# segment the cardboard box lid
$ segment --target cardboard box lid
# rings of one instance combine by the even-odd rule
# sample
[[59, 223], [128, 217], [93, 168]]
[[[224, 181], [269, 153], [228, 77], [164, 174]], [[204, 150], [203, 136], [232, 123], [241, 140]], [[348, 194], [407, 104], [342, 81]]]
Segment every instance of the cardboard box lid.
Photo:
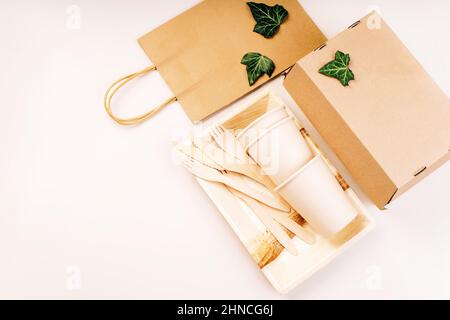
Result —
[[275, 0], [263, 1], [268, 5], [281, 4], [290, 14], [273, 38], [267, 39], [253, 31], [256, 23], [245, 0], [206, 0], [140, 38], [138, 42], [169, 86], [191, 120], [197, 122], [226, 106], [270, 80], [266, 75], [262, 77], [252, 87], [248, 84], [245, 66], [240, 63], [243, 56], [249, 52], [258, 52], [272, 59], [276, 66], [272, 78], [291, 67], [301, 58], [327, 40], [296, 0]]
[[[378, 207], [382, 208], [394, 198], [401, 194], [450, 158], [450, 101], [378, 14], [373, 12], [329, 41], [324, 46], [301, 59], [288, 75], [284, 84], [286, 88], [356, 180]], [[356, 78], [345, 88], [338, 80], [320, 74], [317, 70], [333, 59], [337, 50], [350, 54], [350, 67]]]

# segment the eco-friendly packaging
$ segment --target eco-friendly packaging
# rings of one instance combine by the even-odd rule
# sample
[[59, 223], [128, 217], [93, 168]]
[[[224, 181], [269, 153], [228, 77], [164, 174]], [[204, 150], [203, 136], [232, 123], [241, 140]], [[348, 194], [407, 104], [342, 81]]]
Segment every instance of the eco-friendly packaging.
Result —
[[[450, 157], [450, 101], [378, 14], [372, 13], [352, 25], [346, 30], [325, 43], [316, 50], [298, 61], [285, 80], [284, 85], [297, 104], [350, 172], [359, 185], [380, 209], [392, 201], [447, 161]], [[348, 86], [344, 86], [336, 79], [324, 75], [317, 72], [327, 63], [334, 59], [337, 50], [349, 55], [350, 59], [349, 67], [354, 74], [355, 80], [350, 81]]]
[[[290, 14], [275, 37], [267, 39], [253, 31], [255, 22], [245, 0], [206, 0], [138, 39], [139, 43], [154, 65], [120, 79], [112, 85], [105, 96], [105, 110], [118, 123], [128, 125], [143, 121], [177, 99], [191, 120], [196, 123], [271, 80], [266, 74], [250, 87], [241, 59], [247, 52], [258, 52], [272, 59], [276, 65], [272, 78], [288, 71], [285, 87], [372, 200], [382, 208], [450, 158], [450, 104], [448, 99], [379, 16], [374, 13], [351, 25], [349, 29], [325, 43], [326, 39], [296, 0], [266, 0], [267, 5], [281, 4]], [[292, 207], [287, 217], [315, 235], [316, 241], [310, 244], [289, 233], [298, 255], [290, 254], [257, 216], [249, 205], [223, 184], [197, 178], [198, 182], [230, 225], [264, 274], [279, 292], [287, 292], [323, 267], [372, 229], [375, 223], [354, 192], [313, 141], [306, 130], [279, 98], [267, 93], [237, 114], [218, 124], [236, 134], [253, 123], [262, 146], [265, 138], [269, 142], [266, 154], [277, 151], [276, 156], [286, 162], [280, 165], [290, 169], [278, 178], [274, 178], [270, 187], [288, 199]], [[126, 82], [157, 69], [175, 95], [151, 111], [130, 119], [119, 119], [111, 112], [111, 98]], [[342, 81], [320, 74], [318, 70], [334, 59], [337, 51], [341, 51], [340, 61], [348, 64], [355, 76]], [[260, 136], [259, 132], [277, 123], [283, 124], [271, 131], [287, 141], [301, 142], [296, 146], [289, 144], [294, 150], [273, 148], [267, 134]], [[251, 147], [252, 133], [248, 132], [239, 137], [243, 145]], [[200, 145], [212, 142], [211, 132], [195, 139]], [[259, 154], [248, 150], [260, 163]], [[265, 113], [268, 118], [260, 119]]]
[[[316, 158], [310, 161], [298, 175], [302, 175], [301, 179], [292, 179], [292, 185], [286, 184], [285, 196], [297, 204], [296, 199], [307, 201], [304, 212], [290, 211], [289, 218], [315, 235], [315, 242], [309, 244], [290, 233], [291, 240], [298, 254], [294, 255], [284, 248], [274, 236], [259, 219], [248, 205], [222, 184], [196, 178], [198, 182], [239, 238], [261, 270], [277, 291], [284, 294], [301, 283], [330, 262], [365, 235], [375, 226], [375, 222], [350, 187], [327, 159], [292, 113], [279, 98], [272, 94], [265, 94], [236, 114], [217, 124], [237, 134], [265, 114], [273, 114], [272, 110], [283, 108], [288, 117], [293, 119], [300, 137], [306, 142]], [[195, 138], [198, 144], [211, 142], [208, 130]], [[329, 221], [323, 221], [325, 216], [329, 216]], [[306, 220], [307, 215], [314, 226]], [[293, 186], [299, 190], [289, 189]]]
[[289, 68], [298, 60], [326, 40], [324, 36], [300, 5], [297, 0], [268, 0], [263, 3], [272, 6], [278, 4], [283, 6], [290, 13], [274, 38], [267, 39], [254, 31], [255, 21], [245, 0], [205, 0], [140, 38], [139, 43], [168, 85], [188, 116], [193, 122], [197, 122], [228, 105], [267, 82], [270, 78], [266, 76], [261, 77], [253, 86], [249, 86], [245, 66], [241, 64], [241, 60], [246, 53], [251, 52], [261, 53], [274, 61], [275, 69], [272, 78]]

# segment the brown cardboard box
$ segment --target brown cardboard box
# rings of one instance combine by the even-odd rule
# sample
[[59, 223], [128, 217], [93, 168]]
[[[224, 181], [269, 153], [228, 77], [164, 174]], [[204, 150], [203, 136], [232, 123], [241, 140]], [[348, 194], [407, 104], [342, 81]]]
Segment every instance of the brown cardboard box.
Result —
[[327, 40], [296, 0], [269, 0], [263, 2], [269, 5], [280, 4], [289, 12], [289, 16], [272, 39], [267, 39], [253, 31], [255, 21], [245, 0], [205, 0], [154, 30], [139, 39], [139, 43], [179, 101], [191, 121], [197, 122], [228, 105], [270, 80], [266, 75], [262, 77], [252, 86], [248, 84], [245, 66], [240, 63], [243, 56], [248, 52], [258, 52], [272, 59], [276, 66], [272, 78], [294, 65], [296, 61]]
[[[284, 83], [285, 87], [315, 127], [331, 147], [362, 188], [378, 207], [382, 208], [450, 159], [450, 101], [378, 14], [372, 13], [359, 21], [322, 46], [299, 61], [288, 75]], [[338, 80], [322, 75], [318, 71], [322, 66], [333, 59], [337, 50], [350, 54], [350, 67], [356, 78], [345, 88]]]

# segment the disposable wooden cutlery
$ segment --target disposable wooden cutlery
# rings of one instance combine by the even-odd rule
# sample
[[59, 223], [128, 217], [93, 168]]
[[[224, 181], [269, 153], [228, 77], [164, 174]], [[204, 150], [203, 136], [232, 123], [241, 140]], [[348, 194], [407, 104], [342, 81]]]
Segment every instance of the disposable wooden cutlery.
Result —
[[181, 144], [177, 145], [176, 149], [183, 155], [186, 157], [189, 157], [198, 161], [210, 167], [215, 168], [222, 171], [224, 169], [218, 162], [213, 159], [208, 155], [205, 154], [202, 149], [198, 148], [197, 146], [192, 143], [188, 143], [190, 144]]
[[241, 180], [234, 177], [231, 173], [224, 174], [213, 168], [209, 167], [189, 156], [185, 156], [183, 161], [184, 167], [194, 175], [205, 180], [213, 182], [220, 182], [253, 198], [275, 209], [285, 212], [289, 212], [291, 210], [283, 204], [267, 189], [267, 192], [263, 192], [259, 189], [252, 188], [247, 184]]
[[[287, 213], [283, 213], [270, 207], [263, 205], [260, 203], [239, 192], [232, 190], [232, 193], [242, 199], [263, 222], [270, 218], [271, 222], [270, 226], [265, 225], [267, 226], [270, 232], [271, 229], [268, 227], [273, 227], [273, 223], [278, 226], [281, 225], [293, 233], [299, 238], [308, 244], [315, 244], [315, 235], [301, 226], [290, 218]], [[274, 236], [278, 238], [279, 230], [278, 228], [274, 231]], [[240, 179], [245, 180], [245, 178], [241, 176]], [[281, 229], [283, 232], [285, 231]]]
[[[193, 139], [190, 146], [185, 146], [179, 149], [185, 156], [184, 164], [187, 169], [196, 176], [206, 180], [224, 183], [234, 195], [244, 201], [265, 226], [290, 253], [296, 255], [297, 251], [286, 231], [283, 227], [290, 231], [306, 243], [312, 245], [315, 241], [315, 236], [287, 216], [288, 210], [279, 211], [281, 206], [287, 207], [277, 194], [272, 193], [266, 186], [267, 178], [259, 173], [260, 169], [248, 156], [238, 140], [231, 132], [221, 127], [217, 127], [211, 132], [212, 141], [208, 142], [203, 139]], [[277, 202], [277, 206], [272, 202], [267, 204], [267, 198]]]
[[245, 168], [245, 172], [241, 171], [236, 171], [248, 176], [256, 180], [261, 183], [267, 187], [269, 187], [271, 184], [270, 178], [263, 173], [258, 165], [248, 155], [244, 148], [234, 134], [229, 131], [222, 126], [217, 126], [212, 130], [210, 134], [213, 139], [225, 153], [229, 154], [236, 158], [241, 166]]
[[249, 158], [246, 152], [234, 135], [228, 130], [221, 126], [217, 126], [211, 131], [211, 135], [214, 140], [223, 150], [232, 155], [237, 159], [243, 163], [249, 163]]
[[231, 155], [226, 152], [220, 148], [214, 145], [214, 143], [211, 143], [202, 145], [202, 150], [205, 156], [207, 157], [225, 170], [234, 172], [239, 173], [246, 176], [251, 178], [264, 185], [267, 183], [267, 178], [259, 173], [260, 169], [256, 164], [252, 164], [248, 163], [246, 164], [242, 163]]
[[265, 226], [269, 232], [271, 232], [275, 238], [279, 241], [282, 246], [288, 250], [291, 254], [295, 255], [299, 254], [295, 246], [290, 238], [286, 232], [277, 221], [275, 221], [271, 215], [267, 210], [269, 207], [265, 206], [261, 204], [257, 201], [238, 191], [231, 189], [229, 190], [237, 197], [244, 201]]
[[[228, 176], [238, 178], [234, 173], [238, 173], [253, 180], [252, 181], [246, 180], [250, 187], [257, 189], [266, 194], [269, 193], [286, 207], [290, 207], [285, 202], [278, 194], [271, 191], [271, 188], [268, 188], [267, 183], [267, 177], [257, 173], [257, 170], [251, 168], [247, 165], [239, 163], [236, 163], [236, 159], [223, 150], [216, 146], [214, 142], [206, 142], [193, 139], [191, 146], [184, 144], [177, 149], [185, 155], [192, 158], [209, 167], [214, 168], [222, 172], [227, 171]], [[252, 183], [254, 179], [256, 183]], [[259, 170], [256, 164], [254, 165]]]
[[269, 207], [263, 207], [263, 210], [267, 211], [274, 220], [283, 226], [305, 242], [306, 243], [311, 245], [315, 243], [316, 239], [315, 235], [311, 232], [305, 229], [297, 223], [291, 219], [283, 213], [274, 211]]

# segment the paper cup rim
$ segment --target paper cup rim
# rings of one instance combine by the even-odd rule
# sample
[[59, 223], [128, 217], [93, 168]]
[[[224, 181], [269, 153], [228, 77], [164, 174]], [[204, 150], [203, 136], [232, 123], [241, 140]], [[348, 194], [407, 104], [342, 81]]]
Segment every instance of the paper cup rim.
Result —
[[309, 162], [304, 165], [295, 172], [279, 185], [274, 188], [273, 190], [276, 192], [280, 191], [283, 188], [291, 182], [300, 174], [307, 169], [313, 164], [323, 157], [319, 154], [318, 154], [312, 158]]
[[245, 148], [246, 151], [256, 143], [263, 137], [269, 133], [271, 131], [277, 127], [280, 126], [286, 122], [290, 120], [293, 120], [294, 118], [293, 116], [289, 116], [287, 117], [282, 119], [267, 129], [266, 129], [252, 141], [248, 144]]
[[282, 106], [277, 107], [265, 112], [265, 113], [256, 119], [254, 120], [242, 130], [239, 133], [236, 137], [238, 138], [236, 139], [240, 139], [242, 136], [244, 134], [253, 126], [269, 115], [281, 109], [285, 109], [286, 111], [286, 107], [284, 105]]

